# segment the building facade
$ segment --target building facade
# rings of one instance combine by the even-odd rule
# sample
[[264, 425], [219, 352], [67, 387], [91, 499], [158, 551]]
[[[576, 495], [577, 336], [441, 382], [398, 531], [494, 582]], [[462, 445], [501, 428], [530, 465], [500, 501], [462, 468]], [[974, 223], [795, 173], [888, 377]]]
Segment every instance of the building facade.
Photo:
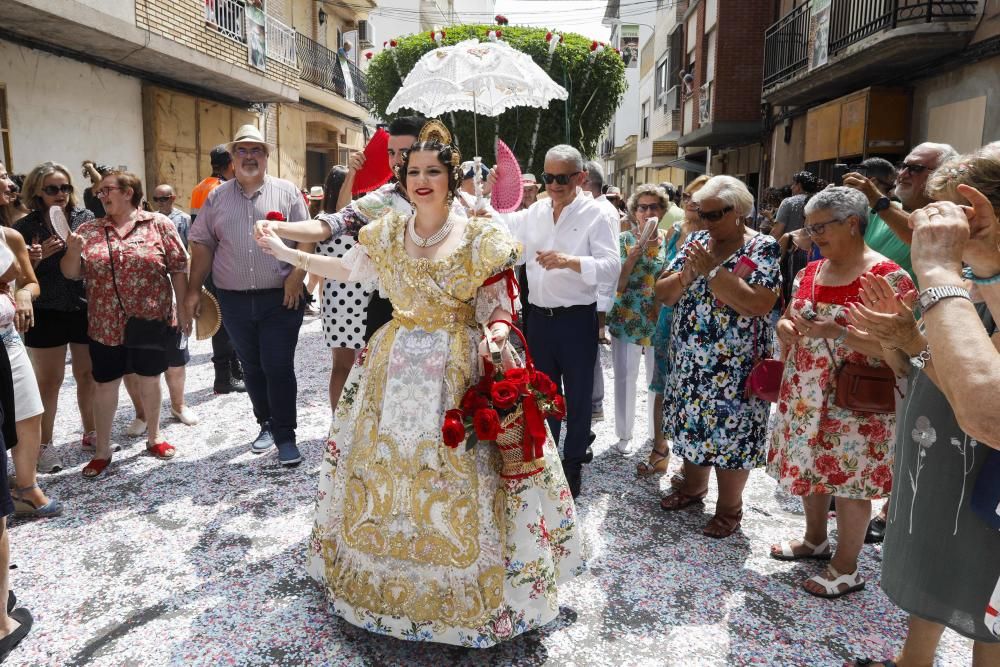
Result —
[[768, 128], [767, 150], [762, 159], [769, 183], [779, 185], [787, 183], [793, 173], [804, 167], [829, 180], [836, 164], [854, 164], [868, 157], [883, 157], [897, 163], [914, 145], [926, 141], [948, 142], [961, 151], [969, 151], [1000, 137], [1000, 3], [996, 0], [879, 0], [861, 4], [847, 0], [783, 0], [780, 18], [767, 30], [762, 91]]
[[[322, 181], [323, 169], [363, 146], [367, 104], [361, 71], [337, 57], [337, 38], [348, 28], [356, 28], [371, 0], [360, 0], [348, 9], [334, 10], [320, 22], [319, 5], [308, 0], [7, 0], [0, 32], [0, 133], [3, 158], [11, 172], [24, 173], [46, 159], [66, 164], [76, 174], [83, 159], [126, 167], [143, 176], [148, 189], [162, 182], [176, 186], [179, 204], [187, 203], [193, 185], [210, 173], [208, 154], [212, 147], [231, 139], [236, 128], [245, 123], [257, 124], [277, 147], [270, 171], [304, 186]], [[316, 151], [325, 157], [321, 165], [309, 157]]]

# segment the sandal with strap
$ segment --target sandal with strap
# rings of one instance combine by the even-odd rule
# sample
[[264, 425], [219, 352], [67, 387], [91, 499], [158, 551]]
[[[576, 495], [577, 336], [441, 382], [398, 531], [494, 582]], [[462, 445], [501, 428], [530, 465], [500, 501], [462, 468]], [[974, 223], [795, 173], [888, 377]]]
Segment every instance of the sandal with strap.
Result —
[[782, 561], [794, 561], [806, 559], [811, 559], [825, 561], [829, 561], [832, 557], [832, 550], [828, 539], [823, 541], [820, 545], [815, 545], [804, 539], [800, 539], [798, 547], [803, 547], [809, 551], [796, 553], [795, 551], [796, 547], [792, 545], [792, 540], [784, 541], [777, 545], [781, 552], [775, 552], [773, 545], [770, 554], [772, 558]]
[[665, 511], [676, 511], [681, 510], [696, 504], [702, 504], [704, 499], [707, 494], [707, 489], [698, 494], [691, 495], [684, 493], [679, 490], [675, 490], [660, 501], [660, 507]]
[[658, 451], [654, 446], [650, 454], [648, 462], [640, 462], [637, 466], [637, 475], [641, 477], [646, 477], [658, 474], [662, 474], [666, 472], [668, 468], [670, 457], [670, 453], [669, 446], [665, 452]]
[[105, 459], [97, 458], [92, 459], [82, 470], [82, 476], [89, 479], [93, 479], [101, 475], [110, 464], [113, 458], [109, 457]]
[[685, 482], [685, 477], [683, 471], [679, 471], [670, 478], [670, 485], [672, 489], [679, 489], [683, 487]]
[[62, 515], [64, 510], [63, 504], [58, 500], [54, 498], [50, 498], [48, 502], [40, 506], [23, 497], [23, 493], [39, 488], [37, 484], [33, 484], [26, 487], [15, 488], [11, 489], [11, 497], [13, 501], [15, 509], [15, 516], [23, 518], [54, 518]]
[[743, 513], [742, 509], [734, 513], [722, 514], [717, 514], [712, 517], [703, 529], [703, 535], [717, 539], [723, 539], [729, 537], [740, 529]]
[[173, 459], [176, 454], [176, 449], [168, 443], [164, 441], [153, 445], [147, 445], [146, 450], [157, 458], [163, 460]]
[[[840, 574], [832, 565], [828, 565], [824, 574], [812, 577], [807, 580], [816, 584], [823, 588], [824, 592], [816, 592], [802, 585], [805, 591], [814, 596], [826, 599], [836, 599], [853, 592], [865, 589], [865, 581], [861, 579], [859, 569], [849, 574]], [[824, 575], [832, 575], [831, 579]], [[845, 585], [847, 587], [843, 589], [839, 588]]]

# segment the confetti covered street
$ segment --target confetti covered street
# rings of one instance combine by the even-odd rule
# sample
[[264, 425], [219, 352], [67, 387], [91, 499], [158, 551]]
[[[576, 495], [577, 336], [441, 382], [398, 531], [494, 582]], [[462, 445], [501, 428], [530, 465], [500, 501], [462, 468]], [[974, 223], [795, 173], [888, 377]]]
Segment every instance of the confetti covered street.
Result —
[[[321, 455], [329, 423], [327, 386], [330, 358], [317, 317], [307, 317], [298, 346], [299, 440], [306, 461], [296, 469], [282, 469], [273, 450], [259, 458], [248, 451], [257, 429], [246, 394], [213, 395], [210, 342], [192, 342], [186, 397], [202, 423], [190, 428], [166, 417], [165, 438], [179, 449], [175, 460], [163, 463], [144, 453], [143, 440], [123, 436], [133, 412], [123, 391], [113, 437], [123, 446], [106, 475], [92, 482], [79, 475], [89, 456], [81, 451], [72, 375], [68, 371], [56, 424], [56, 440], [68, 469], [39, 479], [45, 489], [68, 505], [63, 518], [11, 523], [11, 587], [36, 619], [35, 629], [11, 657], [11, 665], [434, 665], [765, 665], [837, 667], [857, 657], [892, 658], [905, 634], [905, 617], [878, 588], [881, 548], [865, 545], [860, 562], [867, 590], [833, 602], [812, 598], [798, 587], [802, 580], [819, 572], [819, 563], [782, 563], [768, 557], [769, 544], [802, 534], [801, 502], [776, 493], [776, 484], [759, 469], [749, 479], [742, 532], [720, 542], [701, 535], [713, 505], [670, 514], [659, 510], [658, 499], [668, 480], [636, 481], [635, 466], [647, 451], [625, 457], [614, 452], [613, 403], [609, 352], [604, 350], [607, 419], [596, 424], [595, 462], [586, 469], [578, 509], [590, 570], [560, 590], [561, 615], [548, 626], [485, 651], [383, 638], [348, 625], [329, 613], [322, 592], [302, 569]], [[938, 653], [939, 665], [970, 664], [971, 642], [947, 630]], [[645, 393], [640, 393], [635, 434], [645, 433]]]

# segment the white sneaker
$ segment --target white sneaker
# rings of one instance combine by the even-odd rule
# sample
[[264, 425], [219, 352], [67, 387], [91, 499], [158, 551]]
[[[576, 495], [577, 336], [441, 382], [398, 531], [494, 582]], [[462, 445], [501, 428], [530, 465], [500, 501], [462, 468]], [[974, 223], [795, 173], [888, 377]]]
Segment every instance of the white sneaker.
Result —
[[193, 426], [199, 423], [199, 417], [187, 406], [184, 404], [179, 412], [171, 407], [171, 413], [177, 420], [186, 425]]
[[36, 466], [37, 472], [42, 473], [54, 473], [63, 469], [63, 463], [55, 447], [51, 444], [43, 444], [40, 446], [39, 457]]
[[130, 437], [138, 437], [145, 433], [147, 429], [147, 425], [145, 421], [135, 418], [131, 422], [125, 431], [125, 434]]
[[630, 454], [631, 449], [631, 440], [621, 439], [615, 444], [616, 451], [624, 455]]

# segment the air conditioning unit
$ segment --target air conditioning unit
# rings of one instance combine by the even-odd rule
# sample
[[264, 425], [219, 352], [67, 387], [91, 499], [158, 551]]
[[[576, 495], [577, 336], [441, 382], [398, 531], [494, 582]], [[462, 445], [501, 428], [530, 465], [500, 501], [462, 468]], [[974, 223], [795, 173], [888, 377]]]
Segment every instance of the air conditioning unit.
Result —
[[357, 25], [359, 48], [371, 48], [374, 46], [372, 40], [372, 27], [368, 20], [358, 20]]

